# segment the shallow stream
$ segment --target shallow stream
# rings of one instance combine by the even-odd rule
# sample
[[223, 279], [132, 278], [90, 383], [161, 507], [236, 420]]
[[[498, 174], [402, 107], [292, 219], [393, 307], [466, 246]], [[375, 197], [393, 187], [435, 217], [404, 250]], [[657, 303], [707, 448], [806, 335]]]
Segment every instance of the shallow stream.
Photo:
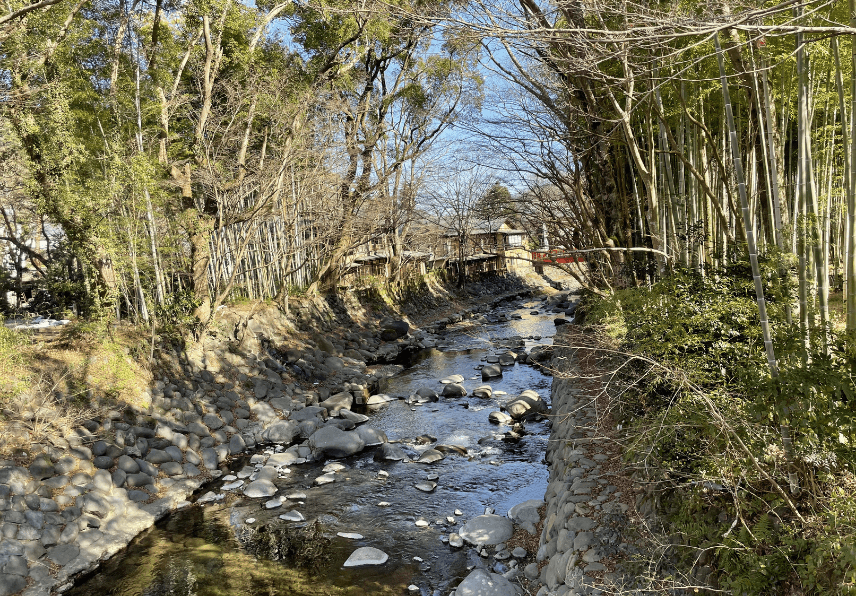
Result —
[[[306, 494], [289, 500], [284, 506], [266, 511], [263, 499], [247, 499], [234, 492], [220, 502], [190, 505], [171, 514], [67, 593], [76, 596], [103, 594], [130, 596], [301, 595], [357, 595], [404, 594], [415, 584], [423, 595], [445, 595], [466, 576], [471, 549], [454, 549], [442, 540], [470, 518], [490, 508], [503, 516], [513, 504], [543, 497], [548, 477], [543, 458], [550, 427], [544, 422], [528, 422], [521, 440], [507, 440], [508, 428], [488, 423], [488, 414], [526, 389], [533, 389], [548, 401], [551, 379], [529, 365], [503, 366], [503, 377], [489, 382], [495, 393], [489, 400], [470, 396], [416, 405], [400, 399], [368, 412], [369, 424], [400, 444], [412, 459], [431, 446], [450, 445], [466, 448], [467, 456], [451, 452], [434, 464], [373, 461], [374, 448], [338, 462], [348, 467], [336, 473], [337, 481], [320, 487], [313, 484], [327, 462], [292, 465], [290, 474], [276, 482], [280, 495]], [[404, 371], [390, 379], [386, 394], [407, 397], [423, 386], [441, 392], [440, 378], [460, 373], [469, 392], [482, 383], [479, 368], [487, 356], [526, 344], [526, 348], [552, 342], [554, 313], [544, 312], [539, 301], [515, 302], [490, 314], [507, 314], [507, 322], [467, 321], [447, 329], [441, 348], [422, 351]], [[381, 566], [344, 568], [343, 564], [356, 547], [372, 546], [389, 554], [389, 560]], [[278, 517], [293, 509], [306, 518], [304, 522], [283, 521]], [[192, 500], [208, 491], [220, 492], [223, 479], [205, 485]], [[230, 464], [225, 471], [237, 474], [249, 461], [249, 456]], [[438, 484], [432, 493], [421, 492], [415, 485], [428, 479]], [[424, 444], [416, 439], [424, 434], [437, 438], [437, 443]], [[339, 537], [338, 533], [357, 533], [362, 539]]]

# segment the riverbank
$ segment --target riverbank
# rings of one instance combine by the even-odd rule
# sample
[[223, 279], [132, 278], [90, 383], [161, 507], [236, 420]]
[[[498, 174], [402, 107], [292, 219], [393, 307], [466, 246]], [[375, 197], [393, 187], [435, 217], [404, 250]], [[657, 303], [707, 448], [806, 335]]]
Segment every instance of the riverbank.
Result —
[[589, 349], [585, 336], [576, 325], [560, 327], [554, 339], [552, 402], [552, 432], [545, 457], [550, 469], [549, 484], [545, 495], [546, 511], [536, 559], [539, 564], [538, 580], [544, 585], [538, 593], [560, 596], [619, 592], [634, 582], [624, 574], [622, 563], [638, 555], [638, 516], [635, 509], [636, 491], [621, 459], [622, 449], [611, 418], [608, 400], [602, 389], [603, 371], [598, 368], [597, 351]]
[[[353, 308], [335, 298], [305, 303], [287, 320], [261, 308], [225, 313], [217, 319], [216, 330], [190, 349], [175, 355], [171, 368], [162, 365], [142, 401], [149, 407], [109, 411], [99, 418], [88, 419], [71, 433], [0, 462], [0, 508], [3, 536], [0, 546], [0, 594], [41, 594], [68, 589], [74, 576], [91, 569], [126, 545], [129, 540], [170, 511], [186, 504], [185, 498], [205, 482], [219, 475], [221, 463], [264, 442], [289, 444], [296, 439], [303, 441], [282, 452], [281, 457], [294, 461], [345, 448], [358, 450], [370, 442], [355, 429], [361, 415], [351, 414], [348, 405], [382, 398], [383, 380], [401, 368], [393, 363], [404, 354], [436, 344], [444, 327], [480, 312], [486, 318], [499, 301], [534, 291], [521, 282], [495, 278], [471, 287], [466, 298], [481, 303], [458, 311], [459, 302], [443, 295], [421, 296], [401, 310], [411, 309], [423, 326], [414, 330], [405, 318], [391, 319], [389, 308]], [[245, 495], [263, 497], [270, 489], [264, 477], [258, 477], [242, 490]], [[331, 442], [308, 442], [324, 426]], [[424, 311], [428, 307], [443, 318], [434, 318]], [[326, 419], [334, 411], [340, 417]]]

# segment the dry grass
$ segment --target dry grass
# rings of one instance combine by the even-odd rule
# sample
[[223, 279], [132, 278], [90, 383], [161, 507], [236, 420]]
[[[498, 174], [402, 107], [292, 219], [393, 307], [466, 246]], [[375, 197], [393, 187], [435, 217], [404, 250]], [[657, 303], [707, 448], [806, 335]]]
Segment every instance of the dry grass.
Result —
[[142, 332], [129, 327], [100, 333], [89, 325], [71, 324], [57, 337], [4, 329], [0, 333], [0, 407], [0, 458], [9, 456], [36, 443], [51, 442], [51, 438], [66, 436], [84, 420], [108, 409], [123, 409], [128, 406], [148, 407], [143, 391], [151, 384], [152, 375], [143, 358], [134, 358], [133, 354], [142, 355], [145, 338]]

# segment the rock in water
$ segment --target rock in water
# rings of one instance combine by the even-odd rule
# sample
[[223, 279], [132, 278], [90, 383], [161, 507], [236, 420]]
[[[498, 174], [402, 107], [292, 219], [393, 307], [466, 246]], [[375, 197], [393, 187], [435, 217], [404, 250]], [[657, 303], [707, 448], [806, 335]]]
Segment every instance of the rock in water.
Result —
[[490, 514], [484, 514], [476, 517], [468, 521], [459, 532], [463, 539], [472, 544], [493, 545], [505, 542], [513, 535], [513, 522], [507, 518], [501, 516]]
[[443, 397], [457, 398], [458, 397], [466, 396], [467, 392], [465, 388], [461, 385], [457, 383], [451, 383], [445, 385], [442, 392]]
[[366, 444], [356, 431], [345, 432], [334, 426], [327, 426], [316, 431], [309, 439], [309, 445], [313, 452], [321, 453], [329, 457], [340, 458], [347, 457], [362, 450]]
[[500, 424], [507, 425], [511, 424], [514, 420], [510, 416], [502, 412], [495, 411], [490, 413], [488, 418], [489, 422], [496, 424]]
[[487, 365], [482, 368], [481, 372], [483, 381], [486, 381], [492, 378], [502, 377], [502, 371], [500, 365]]
[[511, 417], [517, 420], [533, 417], [547, 410], [547, 406], [538, 394], [531, 390], [526, 390], [508, 404], [506, 408]]
[[374, 455], [374, 459], [378, 461], [401, 461], [407, 458], [406, 454], [400, 446], [387, 443], [384, 443], [379, 446]]
[[414, 485], [420, 491], [428, 493], [432, 492], [436, 489], [437, 483], [435, 482], [429, 482], [421, 482]]
[[440, 383], [445, 384], [458, 383], [462, 383], [464, 380], [464, 376], [455, 374], [457, 375], [451, 375], [442, 379], [441, 379]]
[[490, 385], [483, 385], [474, 389], [472, 393], [473, 397], [488, 398], [492, 397], [493, 391]]
[[406, 336], [409, 331], [409, 324], [402, 320], [389, 322], [384, 324], [381, 333], [381, 338], [385, 341], [392, 341], [402, 337]]
[[270, 497], [277, 493], [277, 487], [269, 480], [257, 480], [247, 485], [243, 490], [244, 495], [251, 498], [259, 498]]
[[365, 405], [379, 405], [387, 403], [395, 400], [396, 398], [390, 396], [385, 394], [377, 394], [371, 396], [366, 400]]
[[444, 459], [444, 455], [439, 451], [435, 449], [428, 449], [421, 455], [417, 461], [418, 463], [431, 464]]
[[474, 569], [458, 586], [455, 592], [457, 596], [516, 596], [517, 593], [513, 585], [504, 577], [500, 575], [492, 573], [482, 569]]
[[347, 567], [352, 567], [372, 565], [383, 565], [388, 559], [388, 555], [381, 550], [371, 547], [361, 547], [354, 551], [342, 566]]

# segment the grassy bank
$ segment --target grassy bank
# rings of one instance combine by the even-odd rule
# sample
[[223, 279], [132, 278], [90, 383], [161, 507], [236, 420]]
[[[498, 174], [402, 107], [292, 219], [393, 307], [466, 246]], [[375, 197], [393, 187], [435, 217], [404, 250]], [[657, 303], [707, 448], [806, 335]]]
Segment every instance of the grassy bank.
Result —
[[[774, 343], [781, 373], [778, 379], [770, 379], [750, 275], [738, 267], [704, 278], [691, 274], [676, 274], [648, 289], [622, 290], [605, 299], [588, 295], [580, 308], [587, 334], [610, 355], [607, 389], [611, 397], [612, 417], [623, 428], [627, 460], [652, 493], [661, 515], [664, 550], [684, 568], [695, 570], [682, 581], [693, 590], [705, 591], [703, 585], [737, 594], [856, 594], [856, 481], [854, 477], [856, 429], [856, 346], [835, 324], [802, 332], [797, 324], [786, 323], [785, 290], [768, 278], [768, 296]], [[783, 425], [793, 434], [793, 453], [789, 458], [782, 440]], [[799, 487], [789, 485], [788, 471], [795, 472]]]

